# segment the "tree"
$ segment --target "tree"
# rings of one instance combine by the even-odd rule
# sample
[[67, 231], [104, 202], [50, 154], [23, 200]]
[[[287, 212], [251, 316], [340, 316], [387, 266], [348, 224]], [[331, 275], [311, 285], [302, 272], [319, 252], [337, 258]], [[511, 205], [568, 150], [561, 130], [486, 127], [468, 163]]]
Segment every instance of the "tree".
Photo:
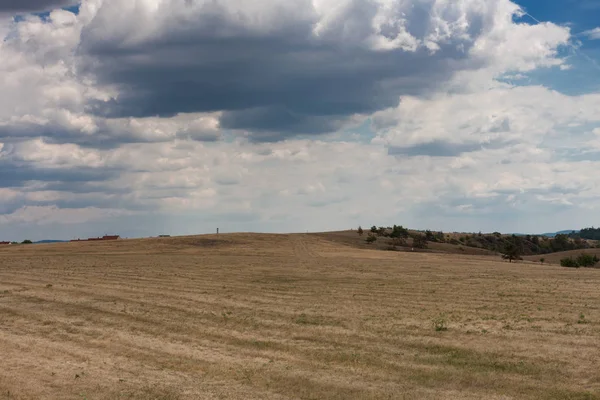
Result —
[[557, 252], [571, 250], [570, 245], [571, 244], [567, 235], [563, 234], [560, 234], [555, 236], [555, 237], [551, 242], [551, 247], [554, 252]]
[[596, 255], [592, 255], [584, 253], [582, 253], [574, 260], [572, 257], [561, 259], [561, 266], [571, 268], [581, 268], [579, 267], [589, 268], [594, 267], [600, 260]]
[[521, 253], [518, 246], [517, 245], [514, 241], [508, 241], [505, 245], [503, 253], [503, 259], [508, 259], [510, 263], [514, 260], [518, 260], [522, 257], [520, 257]]
[[428, 244], [426, 236], [421, 234], [418, 234], [413, 237], [413, 247], [422, 249], [426, 249], [428, 246]]
[[32, 241], [27, 239], [28, 240], [25, 240], [21, 243], [24, 244], [32, 244]]
[[370, 244], [374, 243], [377, 239], [377, 237], [375, 235], [371, 234], [370, 233], [366, 239], [366, 241], [369, 245]]
[[581, 230], [578, 235], [583, 239], [596, 240], [600, 240], [600, 228], [596, 228], [592, 227], [590, 228], [586, 228]]
[[574, 259], [570, 257], [568, 258], [561, 259], [560, 264], [561, 262], [561, 266], [569, 268], [578, 268], [580, 267], [576, 260], [572, 260]]
[[443, 232], [441, 231], [436, 233], [435, 232], [435, 237], [436, 241], [441, 243], [445, 242], [445, 236]]
[[362, 236], [364, 232], [363, 231], [362, 227], [360, 225], [358, 228], [358, 235]]
[[596, 255], [586, 254], [587, 253], [582, 253], [577, 257], [576, 261], [579, 266], [586, 268], [593, 267], [600, 261]]
[[375, 225], [371, 227], [370, 231], [373, 233], [377, 233], [378, 229]]
[[392, 232], [390, 235], [391, 238], [403, 238], [405, 239], [409, 237], [409, 233], [407, 229], [402, 226], [393, 225]]

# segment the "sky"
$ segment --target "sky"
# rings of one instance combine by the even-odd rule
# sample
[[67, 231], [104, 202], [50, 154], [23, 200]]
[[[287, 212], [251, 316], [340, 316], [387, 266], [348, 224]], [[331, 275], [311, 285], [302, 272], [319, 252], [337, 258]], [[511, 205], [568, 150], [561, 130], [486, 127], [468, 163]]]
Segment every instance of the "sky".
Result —
[[110, 234], [132, 237], [242, 231], [279, 232], [321, 231], [398, 224], [417, 229], [537, 233], [600, 225], [600, 68], [600, 3], [595, 0], [300, 0], [82, 0], [2, 0], [0, 8], [0, 240], [69, 239]]

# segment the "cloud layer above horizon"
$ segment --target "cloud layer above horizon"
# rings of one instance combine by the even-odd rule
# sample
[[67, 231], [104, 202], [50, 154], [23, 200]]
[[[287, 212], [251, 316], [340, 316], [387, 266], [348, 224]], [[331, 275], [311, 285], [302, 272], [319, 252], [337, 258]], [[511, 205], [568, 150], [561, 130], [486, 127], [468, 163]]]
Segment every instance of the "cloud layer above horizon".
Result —
[[547, 23], [527, 23], [522, 8], [509, 0], [264, 0], [260, 1], [148, 0], [87, 0], [72, 9], [73, 1], [31, 1], [0, 4], [0, 95], [0, 239], [69, 238], [115, 232], [127, 236], [212, 232], [218, 226], [223, 231], [296, 231], [350, 228], [359, 225], [399, 223], [417, 228], [464, 230], [544, 231], [588, 225], [600, 196], [600, 180], [595, 173], [600, 159], [600, 90], [568, 95], [553, 89], [551, 84], [530, 84], [529, 76], [549, 70], [559, 78], [578, 72], [571, 50], [580, 45], [568, 27]]

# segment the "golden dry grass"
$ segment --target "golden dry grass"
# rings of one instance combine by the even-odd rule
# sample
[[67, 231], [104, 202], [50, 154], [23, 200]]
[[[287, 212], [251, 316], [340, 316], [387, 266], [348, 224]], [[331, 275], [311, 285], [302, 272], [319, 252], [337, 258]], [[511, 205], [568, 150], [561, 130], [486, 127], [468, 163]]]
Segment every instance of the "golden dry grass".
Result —
[[[600, 347], [600, 271], [496, 262], [491, 258], [455, 255], [399, 253], [353, 249], [310, 235], [260, 235], [240, 234], [114, 242], [24, 246], [0, 249], [0, 399], [597, 399], [600, 391]], [[436, 332], [432, 322], [437, 319], [449, 329]]]

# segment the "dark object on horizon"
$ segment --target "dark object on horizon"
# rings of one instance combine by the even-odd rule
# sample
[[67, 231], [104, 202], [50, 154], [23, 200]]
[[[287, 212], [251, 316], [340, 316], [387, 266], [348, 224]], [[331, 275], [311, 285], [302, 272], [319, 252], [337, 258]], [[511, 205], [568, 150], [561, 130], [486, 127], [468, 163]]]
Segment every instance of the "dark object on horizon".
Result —
[[555, 237], [562, 234], [565, 235], [572, 235], [577, 234], [581, 231], [575, 230], [564, 230], [560, 231], [552, 233], [544, 233], [537, 236], [550, 237]]
[[83, 240], [81, 239], [71, 240], [71, 242], [90, 241], [99, 241], [112, 240], [116, 240], [120, 239], [120, 236], [118, 235], [104, 235], [106, 236], [95, 238], [88, 238], [86, 241], [85, 239]]
[[594, 240], [600, 240], [600, 228], [589, 227], [591, 228], [586, 228], [581, 230], [581, 231], [571, 234], [571, 236], [577, 236], [581, 238], [581, 239]]
[[172, 236], [169, 235], [159, 235], [159, 238], [168, 238]]

